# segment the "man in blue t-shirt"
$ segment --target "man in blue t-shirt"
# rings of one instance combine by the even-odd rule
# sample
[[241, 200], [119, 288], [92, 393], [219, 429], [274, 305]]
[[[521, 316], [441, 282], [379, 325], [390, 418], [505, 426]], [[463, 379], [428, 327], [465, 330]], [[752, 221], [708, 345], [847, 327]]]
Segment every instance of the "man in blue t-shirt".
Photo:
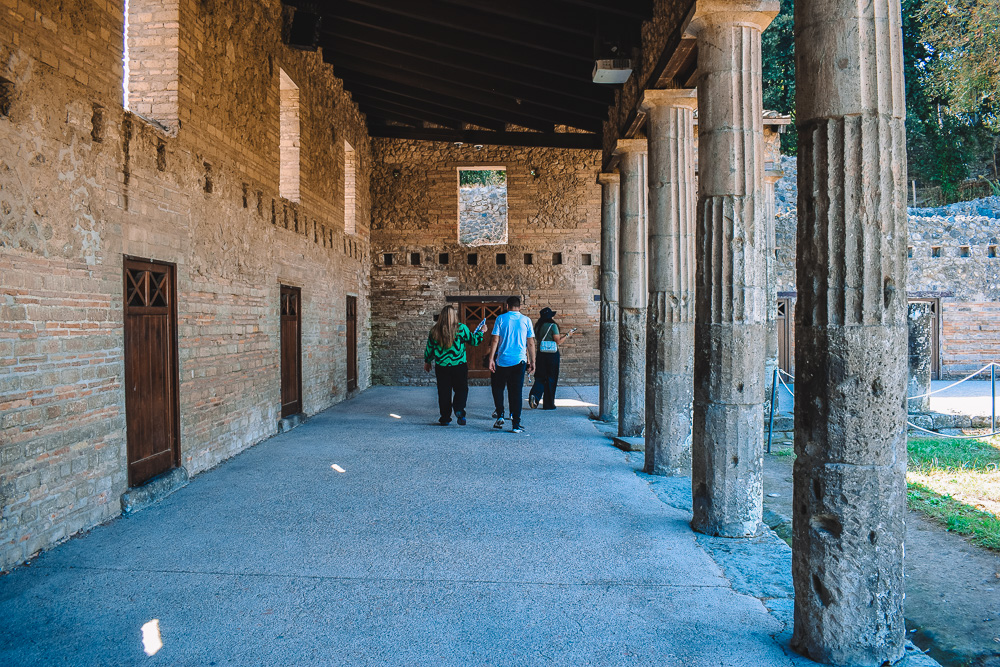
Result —
[[521, 299], [517, 296], [510, 296], [506, 302], [508, 310], [496, 319], [492, 332], [492, 340], [490, 354], [491, 387], [494, 400], [496, 421], [493, 428], [502, 429], [504, 425], [504, 411], [503, 407], [504, 389], [507, 389], [513, 433], [522, 433], [524, 429], [521, 424], [522, 390], [526, 368], [528, 373], [534, 372], [535, 358], [534, 333], [531, 320], [520, 313]]

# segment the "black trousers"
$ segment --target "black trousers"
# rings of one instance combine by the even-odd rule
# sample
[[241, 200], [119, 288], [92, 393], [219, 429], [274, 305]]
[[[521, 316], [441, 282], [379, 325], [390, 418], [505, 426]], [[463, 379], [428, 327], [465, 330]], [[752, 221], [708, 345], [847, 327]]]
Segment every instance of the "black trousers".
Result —
[[510, 367], [498, 366], [491, 377], [491, 387], [496, 411], [499, 415], [504, 413], [503, 402], [504, 390], [507, 389], [511, 420], [514, 426], [520, 425], [522, 406], [522, 391], [526, 366], [526, 361]]
[[453, 410], [457, 418], [464, 417], [469, 389], [468, 384], [468, 366], [466, 362], [458, 365], [451, 366], [435, 365], [440, 413], [442, 421], [450, 421]]
[[535, 381], [529, 395], [537, 398], [542, 404], [543, 409], [555, 409], [555, 396], [559, 373], [560, 361], [560, 352], [551, 353], [539, 352], [536, 357]]

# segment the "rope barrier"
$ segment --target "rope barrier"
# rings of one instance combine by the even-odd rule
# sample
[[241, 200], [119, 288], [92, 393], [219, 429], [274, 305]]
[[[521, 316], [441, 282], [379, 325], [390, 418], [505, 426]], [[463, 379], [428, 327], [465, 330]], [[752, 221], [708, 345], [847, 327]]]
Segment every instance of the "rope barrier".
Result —
[[[994, 424], [992, 432], [980, 435], [946, 435], [918, 426], [907, 419], [906, 423], [909, 428], [935, 436], [956, 439], [979, 439], [992, 437], [1000, 435]], [[1000, 368], [1000, 363], [992, 362], [962, 379], [942, 388], [917, 396], [907, 397], [907, 401], [930, 396], [947, 390], [971, 379], [988, 369]], [[782, 376], [787, 376], [794, 386], [795, 377], [779, 368], [777, 368], [774, 376], [782, 387], [794, 398], [794, 392], [785, 382]], [[773, 426], [769, 426], [767, 452], [770, 453], [771, 433]], [[771, 412], [771, 420], [773, 424], [774, 402], [772, 399]]]
[[947, 390], [967, 381], [985, 371], [993, 367], [1000, 368], [1000, 365], [995, 362], [990, 362], [990, 363], [962, 379], [957, 381], [952, 384], [945, 387], [915, 396], [907, 397], [907, 400], [914, 400], [920, 398], [927, 397]]

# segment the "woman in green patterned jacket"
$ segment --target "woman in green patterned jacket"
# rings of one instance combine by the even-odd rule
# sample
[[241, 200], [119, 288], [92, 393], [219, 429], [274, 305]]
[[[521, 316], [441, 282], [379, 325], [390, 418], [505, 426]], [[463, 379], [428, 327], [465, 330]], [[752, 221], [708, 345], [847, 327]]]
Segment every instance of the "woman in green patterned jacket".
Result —
[[451, 304], [444, 307], [430, 332], [425, 350], [425, 371], [429, 372], [434, 361], [437, 382], [439, 405], [441, 417], [437, 422], [441, 425], [449, 425], [453, 410], [459, 425], [466, 425], [466, 405], [468, 394], [468, 369], [466, 351], [466, 342], [476, 346], [482, 341], [485, 326], [482, 322], [475, 332], [470, 332], [469, 328], [458, 320], [458, 309]]

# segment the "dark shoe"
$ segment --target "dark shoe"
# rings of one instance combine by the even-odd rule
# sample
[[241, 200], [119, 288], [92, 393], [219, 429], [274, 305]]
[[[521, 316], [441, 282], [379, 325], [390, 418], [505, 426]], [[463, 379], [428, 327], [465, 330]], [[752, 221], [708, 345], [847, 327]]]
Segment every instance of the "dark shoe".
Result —
[[450, 424], [450, 419], [440, 418], [437, 423], [442, 426], [446, 426]]
[[525, 430], [523, 426], [519, 424], [513, 426], [512, 431], [514, 433], [521, 433], [525, 432]]
[[539, 403], [538, 398], [533, 395], [529, 395], [528, 402], [530, 408], [533, 409], [537, 408]]
[[496, 419], [496, 420], [493, 426], [494, 429], [502, 429], [504, 425], [504, 418], [501, 416]]
[[466, 419], [464, 415], [462, 416], [457, 418], [457, 424], [463, 426], [467, 424]]
[[557, 408], [554, 406], [552, 407], [546, 407], [540, 408], [543, 410], [554, 410]]

